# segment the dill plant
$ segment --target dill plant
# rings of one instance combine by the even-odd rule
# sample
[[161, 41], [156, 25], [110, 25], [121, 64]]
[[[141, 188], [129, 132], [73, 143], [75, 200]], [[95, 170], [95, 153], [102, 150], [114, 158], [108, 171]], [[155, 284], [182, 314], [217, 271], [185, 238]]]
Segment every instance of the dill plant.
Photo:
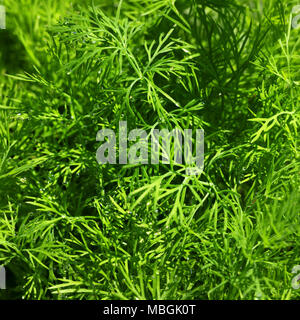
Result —
[[[300, 293], [291, 287], [292, 267], [300, 263], [299, 226], [299, 155], [298, 139], [299, 107], [299, 30], [291, 28], [293, 1], [122, 0], [72, 1], [47, 0], [40, 2], [29, 0], [6, 0], [7, 30], [0, 30], [0, 146], [1, 154], [0, 177], [0, 261], [7, 269], [9, 289], [1, 292], [1, 298], [48, 299], [298, 299]], [[128, 121], [129, 129], [140, 128], [148, 131], [154, 128], [196, 128], [205, 130], [205, 167], [202, 175], [186, 177], [176, 165], [97, 165], [95, 133], [104, 126], [115, 130], [122, 119]]]

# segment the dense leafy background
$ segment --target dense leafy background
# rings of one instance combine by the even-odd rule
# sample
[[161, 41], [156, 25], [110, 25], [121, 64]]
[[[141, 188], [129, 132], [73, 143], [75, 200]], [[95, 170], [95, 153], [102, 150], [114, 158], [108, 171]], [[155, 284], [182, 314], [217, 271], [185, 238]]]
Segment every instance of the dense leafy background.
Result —
[[[48, 0], [6, 0], [7, 30], [0, 31], [0, 262], [7, 268], [9, 289], [1, 292], [1, 298], [63, 299], [298, 299], [300, 292], [291, 287], [293, 266], [300, 264], [299, 183], [299, 149], [298, 145], [300, 65], [299, 47], [300, 29], [291, 29], [292, 9], [297, 1], [124, 0], [70, 1]], [[97, 130], [106, 127], [117, 129], [120, 120], [127, 120], [130, 128], [142, 128], [149, 131], [154, 128], [203, 128], [205, 132], [205, 170], [200, 176], [185, 176], [183, 168], [173, 165], [98, 165], [95, 156], [99, 144], [96, 140]]]

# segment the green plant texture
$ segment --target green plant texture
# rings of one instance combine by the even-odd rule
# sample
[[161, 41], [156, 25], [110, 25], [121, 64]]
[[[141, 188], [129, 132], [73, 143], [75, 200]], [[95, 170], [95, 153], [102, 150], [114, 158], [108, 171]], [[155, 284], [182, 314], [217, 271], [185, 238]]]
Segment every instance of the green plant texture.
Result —
[[[300, 299], [300, 291], [292, 288], [293, 267], [300, 264], [300, 227], [299, 140], [298, 136], [300, 93], [300, 28], [292, 28], [293, 8], [299, 2], [280, 0], [96, 0], [92, 1], [26, 0], [5, 0], [6, 14], [6, 30], [0, 30], [0, 262], [7, 270], [7, 290], [0, 290], [1, 299], [45, 299], [150, 300], [163, 299], [247, 300]], [[187, 176], [175, 163], [111, 165], [99, 165], [96, 160], [97, 143], [96, 134], [102, 128], [118, 129], [119, 121], [128, 121], [128, 130], [139, 128], [148, 132], [155, 128], [203, 129], [205, 133], [204, 171], [199, 175]]]

